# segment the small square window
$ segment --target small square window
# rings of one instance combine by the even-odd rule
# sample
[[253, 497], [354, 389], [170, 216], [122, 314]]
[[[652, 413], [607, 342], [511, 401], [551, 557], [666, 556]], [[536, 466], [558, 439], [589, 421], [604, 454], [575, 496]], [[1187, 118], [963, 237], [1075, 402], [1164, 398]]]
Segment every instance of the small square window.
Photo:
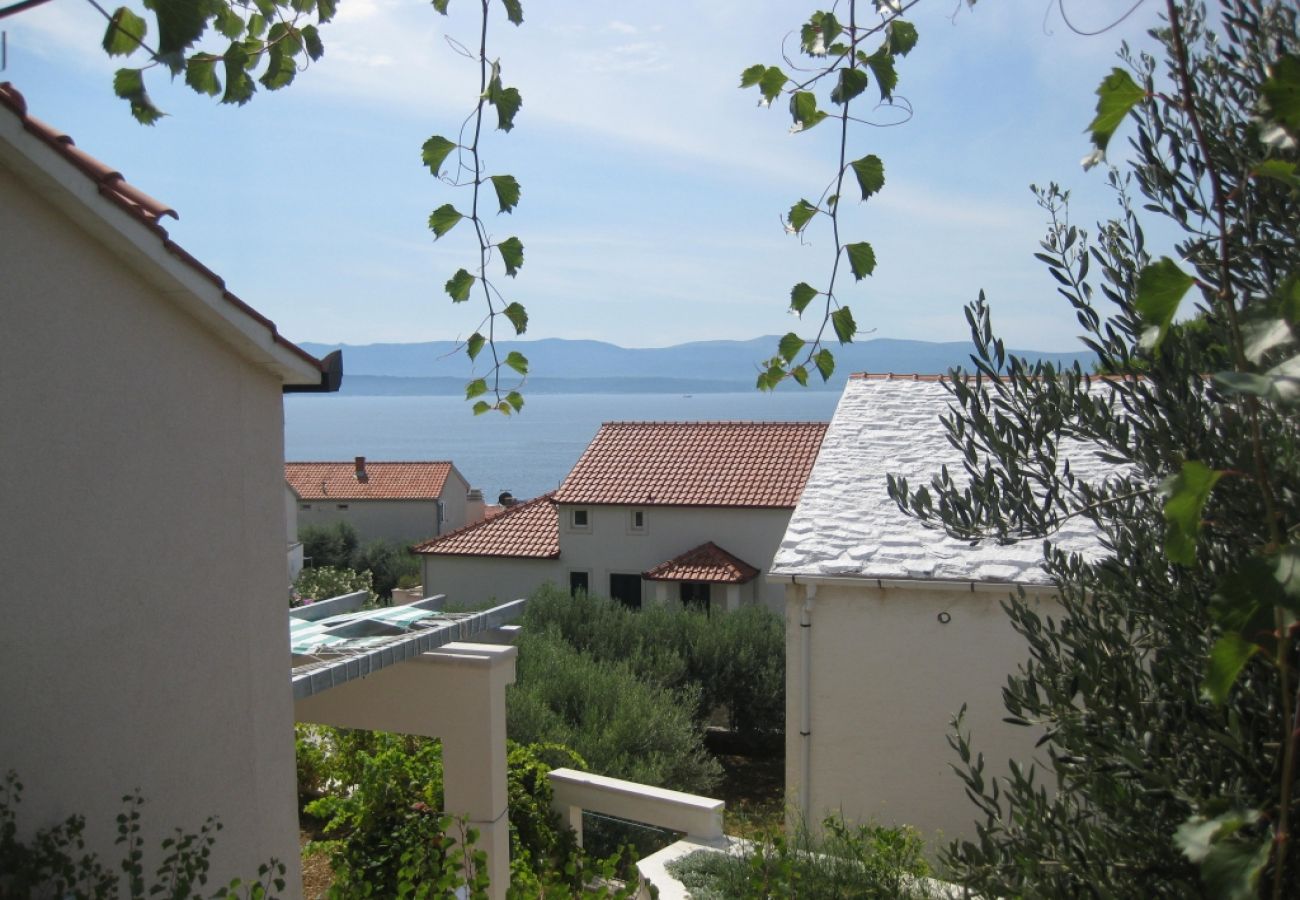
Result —
[[349, 504], [337, 504], [337, 509], [342, 510], [346, 510], [349, 508]]
[[576, 529], [586, 529], [590, 527], [588, 511], [584, 509], [576, 509], [572, 511], [571, 517], [572, 527]]
[[629, 525], [629, 530], [634, 533], [643, 533], [646, 529], [646, 519], [644, 510], [634, 510], [630, 512]]
[[303, 503], [299, 505], [299, 510], [308, 511], [312, 509], [312, 505], [309, 503]]

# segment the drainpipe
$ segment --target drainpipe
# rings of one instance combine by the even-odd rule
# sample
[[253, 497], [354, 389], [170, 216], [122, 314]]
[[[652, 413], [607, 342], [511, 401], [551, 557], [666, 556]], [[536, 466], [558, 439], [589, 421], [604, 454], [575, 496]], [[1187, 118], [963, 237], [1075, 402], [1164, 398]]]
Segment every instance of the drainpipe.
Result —
[[801, 698], [800, 702], [801, 772], [800, 812], [802, 817], [801, 828], [809, 825], [811, 811], [811, 709], [812, 695], [811, 680], [812, 670], [811, 657], [812, 613], [817, 584], [807, 584], [800, 619], [801, 663]]

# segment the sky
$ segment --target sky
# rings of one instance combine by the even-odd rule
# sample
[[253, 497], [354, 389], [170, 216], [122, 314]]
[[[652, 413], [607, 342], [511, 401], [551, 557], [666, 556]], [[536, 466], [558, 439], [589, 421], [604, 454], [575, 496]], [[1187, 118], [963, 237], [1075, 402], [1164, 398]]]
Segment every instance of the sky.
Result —
[[[800, 281], [825, 284], [834, 249], [829, 230], [813, 224], [802, 241], [785, 233], [780, 216], [799, 198], [816, 199], [836, 172], [838, 132], [832, 122], [792, 135], [784, 102], [760, 109], [756, 91], [738, 89], [740, 71], [757, 62], [776, 64], [816, 4], [774, 0], [657, 0], [524, 0], [524, 24], [516, 29], [493, 4], [488, 51], [524, 101], [512, 132], [486, 131], [483, 152], [489, 174], [514, 174], [523, 188], [519, 207], [488, 222], [495, 240], [518, 235], [526, 250], [518, 278], [495, 277], [500, 290], [529, 309], [528, 338], [583, 338], [641, 347], [812, 330], [821, 318], [788, 314], [789, 287]], [[441, 204], [468, 205], [468, 192], [439, 183], [420, 162], [420, 147], [434, 133], [454, 139], [477, 97], [477, 64], [457, 53], [450, 41], [476, 45], [478, 3], [454, 0], [444, 18], [425, 0], [340, 0], [337, 18], [321, 28], [326, 54], [284, 91], [259, 93], [247, 107], [225, 107], [153, 73], [149, 92], [169, 116], [151, 128], [138, 125], [111, 90], [114, 62], [99, 48], [105, 20], [87, 0], [57, 0], [1, 21], [7, 54], [1, 77], [24, 93], [31, 114], [67, 132], [86, 150], [180, 213], [166, 230], [292, 340], [357, 344], [462, 339], [480, 327], [479, 303], [452, 304], [442, 285], [459, 268], [475, 264], [478, 248], [465, 224], [435, 243], [425, 220]], [[961, 310], [983, 289], [991, 300], [996, 328], [1013, 348], [1079, 350], [1076, 318], [1033, 253], [1046, 227], [1027, 185], [1055, 181], [1072, 191], [1074, 222], [1087, 227], [1116, 209], [1102, 169], [1082, 170], [1096, 86], [1114, 64], [1121, 39], [1143, 46], [1160, 6], [1148, 0], [1127, 20], [1099, 36], [1078, 35], [1063, 22], [1057, 0], [984, 0], [972, 10], [959, 0], [925, 0], [909, 14], [921, 40], [899, 67], [899, 93], [914, 108], [911, 120], [892, 127], [859, 126], [850, 135], [850, 159], [874, 152], [885, 162], [886, 188], [866, 203], [843, 204], [844, 235], [872, 243], [879, 264], [873, 277], [839, 287], [865, 338], [965, 340], [969, 333]], [[1121, 18], [1133, 0], [1063, 0], [1074, 25], [1093, 31]], [[889, 110], [871, 110], [879, 123], [898, 120]]]

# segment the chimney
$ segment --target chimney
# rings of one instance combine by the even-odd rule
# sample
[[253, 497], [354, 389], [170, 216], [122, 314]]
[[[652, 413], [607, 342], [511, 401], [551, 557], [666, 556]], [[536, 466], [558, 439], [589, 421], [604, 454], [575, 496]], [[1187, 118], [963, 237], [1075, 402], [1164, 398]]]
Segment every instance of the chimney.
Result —
[[366, 456], [355, 456], [355, 476], [358, 481], [363, 482], [368, 482], [368, 475], [365, 468], [366, 460]]
[[466, 524], [472, 524], [481, 521], [485, 518], [485, 511], [486, 507], [481, 489], [472, 488], [468, 490], [466, 498]]

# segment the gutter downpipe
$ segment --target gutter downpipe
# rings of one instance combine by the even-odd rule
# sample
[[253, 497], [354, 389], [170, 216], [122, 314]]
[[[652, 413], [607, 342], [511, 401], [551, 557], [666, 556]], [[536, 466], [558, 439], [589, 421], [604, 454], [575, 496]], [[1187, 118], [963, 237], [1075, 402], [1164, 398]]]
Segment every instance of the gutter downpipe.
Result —
[[800, 813], [802, 818], [801, 827], [807, 827], [811, 810], [811, 712], [812, 692], [811, 687], [812, 667], [811, 660], [812, 614], [817, 587], [816, 583], [804, 584], [804, 600], [800, 616], [801, 660], [801, 695], [800, 708], [801, 763], [802, 769], [801, 776]]

